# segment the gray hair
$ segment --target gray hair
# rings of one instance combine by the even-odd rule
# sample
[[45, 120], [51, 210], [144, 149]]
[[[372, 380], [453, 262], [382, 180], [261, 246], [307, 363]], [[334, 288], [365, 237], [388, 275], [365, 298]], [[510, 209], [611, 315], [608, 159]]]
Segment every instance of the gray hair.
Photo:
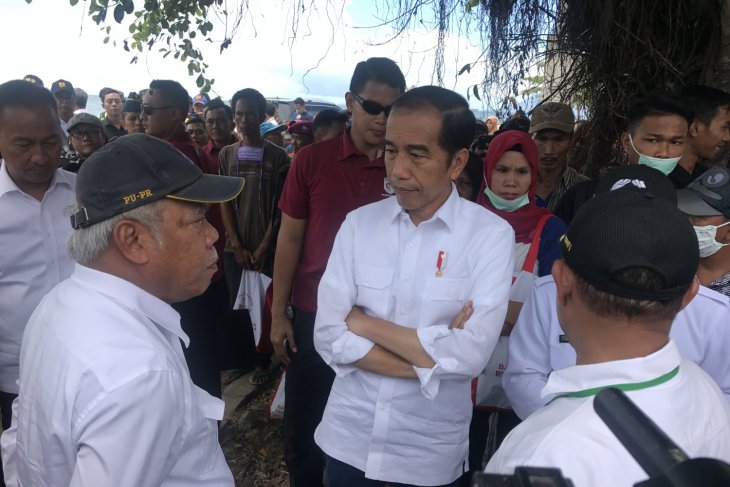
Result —
[[162, 220], [162, 213], [168, 201], [162, 199], [146, 205], [138, 207], [87, 227], [74, 230], [67, 243], [68, 252], [71, 258], [79, 264], [87, 265], [98, 259], [102, 253], [108, 249], [115, 226], [122, 220], [130, 220], [135, 221], [149, 228], [159, 246], [163, 245], [159, 224]]

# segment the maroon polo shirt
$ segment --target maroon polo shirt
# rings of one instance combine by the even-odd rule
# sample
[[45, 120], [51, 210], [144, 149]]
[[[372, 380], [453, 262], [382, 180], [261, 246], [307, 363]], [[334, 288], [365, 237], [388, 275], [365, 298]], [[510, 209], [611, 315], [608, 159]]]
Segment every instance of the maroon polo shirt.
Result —
[[291, 305], [305, 312], [317, 312], [317, 289], [332, 249], [337, 232], [349, 212], [364, 205], [378, 201], [385, 197], [384, 182], [386, 175], [383, 157], [371, 161], [354, 146], [348, 130], [341, 137], [306, 146], [297, 153], [288, 173], [279, 206], [283, 213], [294, 219], [307, 219], [303, 246], [294, 277], [291, 298]]
[[[204, 152], [202, 148], [193, 142], [191, 137], [184, 131], [164, 139], [176, 148], [186, 156], [201, 169], [204, 173], [218, 175], [218, 168], [217, 159], [212, 159]], [[217, 204], [212, 204], [206, 214], [206, 218], [217, 231], [220, 236], [214, 245], [219, 256], [218, 265], [218, 269], [211, 279], [211, 282], [216, 282], [223, 277], [223, 268], [221, 259], [224, 249], [226, 237], [225, 229], [220, 211], [220, 206]]]
[[[220, 147], [221, 148], [216, 147], [212, 139], [209, 142], [209, 143], [201, 147], [203, 152], [207, 155], [210, 160], [216, 163], [216, 169], [218, 162], [219, 154], [223, 147], [227, 145], [233, 144], [239, 142], [232, 135], [228, 143]], [[218, 172], [215, 173], [218, 174]]]

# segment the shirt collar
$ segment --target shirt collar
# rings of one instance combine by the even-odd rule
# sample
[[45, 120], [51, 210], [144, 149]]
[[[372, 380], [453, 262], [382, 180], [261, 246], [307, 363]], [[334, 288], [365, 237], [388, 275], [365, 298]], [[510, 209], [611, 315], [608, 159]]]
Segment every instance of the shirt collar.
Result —
[[[17, 192], [25, 194], [10, 177], [7, 171], [7, 166], [5, 160], [0, 158], [0, 197], [9, 192]], [[73, 189], [72, 180], [74, 176], [60, 168], [55, 171], [47, 192], [51, 191], [58, 185], [64, 185]]]
[[[448, 198], [444, 203], [434, 214], [432, 218], [420, 224], [426, 224], [435, 221], [442, 221], [452, 233], [454, 230], [460, 209], [461, 205], [464, 203], [460, 197], [453, 181], [451, 184], [451, 192]], [[397, 202], [397, 198], [394, 196], [390, 197], [392, 206], [391, 213], [391, 222], [398, 217], [410, 219], [408, 214]]]
[[[351, 128], [347, 128], [345, 132], [341, 135], [340, 144], [337, 160], [339, 162], [343, 162], [353, 156], [359, 156], [366, 157], [355, 145], [351, 137]], [[384, 167], [384, 158], [381, 156], [374, 160], [368, 162], [367, 166], [373, 166]]]
[[76, 264], [71, 278], [74, 279], [130, 309], [137, 311], [150, 319], [157, 325], [172, 333], [183, 341], [186, 347], [189, 345], [189, 339], [182, 329], [180, 323], [180, 315], [170, 305], [128, 281], [113, 275]]
[[671, 339], [662, 349], [648, 356], [630, 359], [583, 365], [577, 365], [560, 370], [553, 371], [550, 375], [546, 385], [542, 390], [542, 396], [545, 397], [549, 395], [571, 393], [597, 387], [607, 387], [619, 384], [629, 384], [650, 381], [670, 372], [680, 364], [681, 357], [675, 343]]

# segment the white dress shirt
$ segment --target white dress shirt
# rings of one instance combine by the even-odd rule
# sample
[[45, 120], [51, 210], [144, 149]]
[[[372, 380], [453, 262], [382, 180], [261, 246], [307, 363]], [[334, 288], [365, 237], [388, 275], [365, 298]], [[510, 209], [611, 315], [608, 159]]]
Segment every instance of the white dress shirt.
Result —
[[[574, 348], [564, 339], [564, 333], [558, 321], [556, 306], [556, 287], [552, 276], [546, 276], [537, 280], [533, 291], [522, 309], [518, 320], [510, 336], [508, 365], [503, 376], [503, 387], [515, 412], [523, 419], [551, 400], [552, 396], [540, 396], [551, 372], [575, 365], [576, 355]], [[700, 366], [717, 382], [730, 401], [730, 311], [730, 301], [727, 297], [705, 287], [700, 287], [698, 294], [685, 309], [679, 312], [672, 326], [670, 334], [683, 356]]]
[[0, 391], [18, 394], [17, 386], [20, 343], [27, 321], [41, 298], [57, 284], [70, 275], [73, 269], [73, 262], [68, 256], [66, 244], [72, 229], [69, 218], [64, 215], [64, 210], [75, 202], [75, 174], [59, 169], [55, 173], [49, 188], [41, 201], [21, 191], [8, 174], [6, 164], [3, 160], [0, 170]]
[[[314, 342], [319, 354], [337, 373], [322, 420], [315, 433], [315, 440], [325, 453], [364, 472], [367, 478], [386, 481], [430, 486], [451, 483], [465, 470], [468, 447], [468, 432], [471, 415], [470, 382], [484, 367], [495, 345], [505, 318], [513, 268], [514, 233], [507, 223], [482, 207], [460, 198], [452, 184], [452, 194], [431, 219], [415, 226], [393, 197], [350, 212], [339, 231], [325, 272], [320, 283]], [[367, 355], [374, 343], [347, 330], [345, 319], [353, 306], [360, 306], [366, 314], [416, 329], [420, 343], [436, 364], [430, 369], [414, 368], [419, 379], [392, 378], [359, 369], [352, 363]], [[463, 329], [449, 329], [450, 322], [468, 299], [473, 301], [474, 313]], [[440, 251], [446, 252], [441, 275], [437, 277], [437, 262]]]
[[23, 340], [20, 368], [20, 394], [14, 405], [13, 426], [1, 436], [7, 485], [32, 486], [83, 486], [148, 487], [233, 486], [233, 479], [218, 442], [217, 421], [222, 419], [224, 403], [192, 384], [182, 350], [181, 339], [187, 345], [189, 340], [181, 328], [179, 315], [171, 306], [123, 279], [76, 264], [72, 276], [52, 290], [41, 302], [29, 321]]
[[[630, 399], [691, 457], [716, 458], [730, 463], [730, 406], [713, 380], [694, 363], [681, 357], [677, 347], [671, 340], [664, 348], [646, 357], [595, 364], [575, 366], [552, 372], [543, 392], [553, 397], [558, 395], [611, 385], [637, 383], [654, 380], [680, 366], [677, 375], [663, 383], [626, 393]], [[593, 410], [593, 396], [583, 397], [560, 397], [536, 412], [515, 428], [506, 438], [486, 467], [486, 472], [510, 474], [519, 466], [556, 467], [578, 487], [631, 487], [636, 483], [647, 479], [648, 476]]]

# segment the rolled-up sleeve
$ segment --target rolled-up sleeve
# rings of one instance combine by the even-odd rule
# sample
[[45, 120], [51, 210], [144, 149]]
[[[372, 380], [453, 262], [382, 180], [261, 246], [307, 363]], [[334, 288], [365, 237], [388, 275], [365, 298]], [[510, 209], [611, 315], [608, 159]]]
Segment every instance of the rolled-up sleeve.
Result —
[[[550, 301], [554, 297], [555, 285], [540, 284], [545, 280], [541, 279], [536, 282], [532, 292], [524, 304], [509, 340], [509, 351], [507, 367], [502, 379], [502, 385], [512, 407], [519, 417], [524, 420], [536, 410], [543, 406], [548, 400], [541, 397], [541, 392], [547, 381], [552, 368], [550, 359], [549, 332], [553, 306]], [[552, 296], [548, 295], [550, 291], [554, 292]]]
[[463, 301], [469, 300], [473, 301], [473, 314], [462, 329], [449, 329], [450, 323], [441, 323], [429, 326], [419, 326], [417, 333], [422, 347], [436, 364], [430, 369], [413, 368], [420, 379], [422, 394], [432, 400], [438, 392], [441, 379], [456, 380], [469, 380], [475, 377], [484, 369], [497, 343], [506, 315], [514, 263], [514, 232], [507, 224], [481, 232], [474, 243], [479, 250], [473, 253], [471, 265], [473, 272], [470, 277], [468, 289]]
[[359, 369], [353, 363], [363, 358], [374, 346], [373, 342], [349, 331], [345, 321], [355, 304], [357, 292], [354, 275], [353, 245], [354, 223], [351, 215], [349, 215], [338, 232], [329, 260], [318, 289], [318, 305], [314, 331], [314, 344], [317, 351], [323, 359], [334, 371], [339, 376], [345, 376]]

